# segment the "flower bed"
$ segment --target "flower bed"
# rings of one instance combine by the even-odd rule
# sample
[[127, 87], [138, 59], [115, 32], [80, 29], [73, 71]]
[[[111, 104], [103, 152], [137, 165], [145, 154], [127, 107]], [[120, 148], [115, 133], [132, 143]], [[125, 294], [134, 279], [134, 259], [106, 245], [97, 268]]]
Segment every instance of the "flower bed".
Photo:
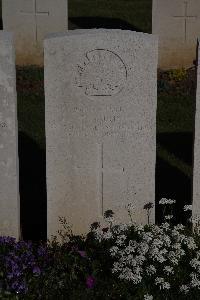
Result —
[[[170, 210], [175, 200], [160, 199], [166, 213], [164, 222], [159, 226], [151, 224], [143, 225], [134, 224], [132, 213], [134, 208], [128, 204], [127, 209], [131, 219], [129, 224], [118, 224], [115, 220], [112, 211], [106, 211], [105, 216], [108, 226], [102, 229], [98, 222], [92, 224], [90, 232], [85, 236], [74, 236], [65, 219], [60, 219], [65, 230], [59, 232], [63, 242], [58, 243], [56, 236], [51, 243], [33, 243], [29, 241], [22, 241], [16, 242], [14, 238], [8, 237], [0, 237], [0, 299], [101, 299], [142, 299], [146, 300], [159, 299], [200, 299], [200, 251], [199, 226], [197, 218], [192, 231], [191, 226], [175, 225], [170, 224], [172, 217]], [[149, 202], [145, 207], [149, 219], [152, 206]], [[191, 206], [185, 206], [185, 211], [191, 210]]]

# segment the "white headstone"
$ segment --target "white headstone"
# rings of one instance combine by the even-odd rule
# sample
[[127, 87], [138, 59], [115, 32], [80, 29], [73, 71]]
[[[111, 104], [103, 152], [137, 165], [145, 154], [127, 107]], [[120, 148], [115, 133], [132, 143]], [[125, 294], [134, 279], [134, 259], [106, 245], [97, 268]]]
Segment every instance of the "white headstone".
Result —
[[43, 65], [43, 40], [46, 34], [50, 33], [66, 31], [68, 28], [68, 8], [67, 6], [68, 0], [2, 0], [2, 7], [3, 27], [5, 30], [14, 32], [15, 37], [16, 59], [16, 63], [19, 65]]
[[12, 34], [0, 30], [0, 105], [0, 236], [12, 236], [18, 239], [20, 234], [20, 218], [19, 214], [20, 210], [19, 202], [18, 171], [18, 146], [17, 139], [18, 141], [17, 124], [17, 110], [16, 83], [15, 60], [14, 48]]
[[193, 66], [193, 62], [196, 57], [196, 45], [197, 39], [199, 35], [200, 29], [200, 0], [153, 0], [152, 30], [152, 34], [157, 34], [159, 37], [159, 67], [163, 69], [178, 68], [182, 67], [187, 68]]
[[200, 46], [198, 41], [197, 61], [198, 65], [197, 70], [197, 80], [196, 99], [196, 103], [195, 124], [195, 130], [194, 149], [193, 172], [193, 200], [192, 213], [194, 217], [196, 216], [200, 217]]
[[[136, 209], [135, 220], [143, 223], [147, 222], [147, 216], [142, 207], [148, 202], [154, 203], [155, 197], [156, 124], [157, 49], [157, 37], [147, 34], [118, 30], [103, 30], [74, 30], [65, 35], [53, 36], [45, 40], [45, 87], [46, 109], [47, 187], [47, 217], [48, 237], [57, 233], [59, 226], [58, 216], [66, 217], [68, 222], [73, 225], [73, 233], [88, 233], [91, 223], [102, 220], [104, 212], [109, 209], [113, 210], [119, 221], [129, 221], [127, 212], [124, 208], [125, 204], [134, 202]], [[151, 221], [154, 222], [154, 209], [151, 216]]]

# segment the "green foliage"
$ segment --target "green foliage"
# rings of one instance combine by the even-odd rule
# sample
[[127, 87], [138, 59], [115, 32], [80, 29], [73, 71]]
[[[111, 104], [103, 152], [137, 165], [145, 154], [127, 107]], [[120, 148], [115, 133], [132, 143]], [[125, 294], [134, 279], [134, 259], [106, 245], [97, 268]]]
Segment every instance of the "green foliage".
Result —
[[182, 68], [180, 69], [175, 69], [168, 71], [169, 79], [172, 80], [178, 81], [182, 81], [186, 79], [187, 73], [186, 69]]

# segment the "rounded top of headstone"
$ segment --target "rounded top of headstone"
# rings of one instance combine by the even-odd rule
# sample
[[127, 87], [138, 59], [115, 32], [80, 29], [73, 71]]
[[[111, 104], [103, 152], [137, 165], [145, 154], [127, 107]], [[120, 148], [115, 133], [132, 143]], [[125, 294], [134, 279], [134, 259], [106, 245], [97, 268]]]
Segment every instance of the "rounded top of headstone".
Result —
[[45, 40], [57, 38], [64, 38], [71, 37], [79, 35], [98, 35], [103, 34], [112, 35], [116, 34], [117, 35], [131, 35], [139, 38], [145, 37], [145, 39], [149, 39], [148, 38], [157, 40], [158, 38], [158, 36], [147, 33], [139, 32], [128, 30], [116, 29], [95, 28], [91, 29], [81, 29], [69, 30], [66, 32], [56, 33], [52, 33], [45, 36]]

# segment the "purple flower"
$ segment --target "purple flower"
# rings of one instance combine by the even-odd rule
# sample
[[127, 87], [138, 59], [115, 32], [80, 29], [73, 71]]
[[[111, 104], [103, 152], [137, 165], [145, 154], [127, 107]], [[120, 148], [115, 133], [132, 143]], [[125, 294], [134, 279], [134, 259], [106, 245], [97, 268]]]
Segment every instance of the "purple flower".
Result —
[[13, 245], [15, 243], [16, 239], [12, 237], [6, 236], [0, 236], [0, 244], [12, 244]]
[[39, 267], [38, 266], [34, 266], [33, 269], [33, 273], [37, 275], [40, 275], [41, 271]]
[[78, 246], [77, 245], [73, 245], [71, 248], [72, 251], [78, 251]]
[[93, 276], [89, 275], [86, 280], [87, 289], [88, 288], [93, 288], [95, 283], [95, 278]]
[[76, 251], [79, 253], [81, 257], [87, 257], [86, 252], [81, 250]]
[[46, 256], [47, 255], [47, 251], [46, 247], [45, 247], [42, 245], [40, 245], [37, 250], [38, 255], [44, 257], [42, 256]]
[[22, 293], [26, 294], [28, 290], [28, 288], [25, 282], [26, 281], [20, 281], [22, 282], [18, 281], [16, 281], [12, 283], [11, 288], [13, 290], [17, 293]]

